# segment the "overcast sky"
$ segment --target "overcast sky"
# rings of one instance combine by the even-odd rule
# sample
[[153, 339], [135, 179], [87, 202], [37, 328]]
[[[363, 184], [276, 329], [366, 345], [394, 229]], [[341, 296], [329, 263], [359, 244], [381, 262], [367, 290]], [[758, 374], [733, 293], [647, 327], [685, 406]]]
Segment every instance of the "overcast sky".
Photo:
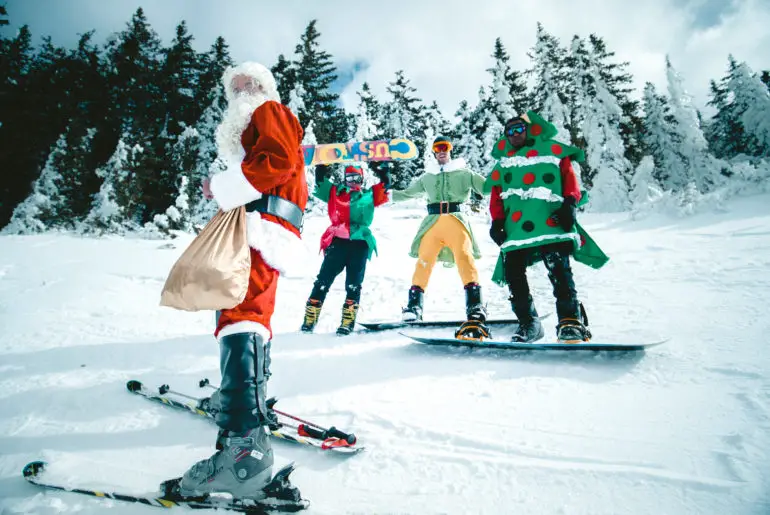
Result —
[[342, 96], [347, 108], [356, 102], [355, 91], [367, 80], [376, 94], [385, 99], [385, 88], [401, 68], [426, 102], [436, 100], [445, 114], [452, 115], [463, 98], [475, 105], [478, 87], [491, 81], [488, 72], [495, 38], [500, 36], [511, 57], [513, 68], [522, 70], [530, 66], [527, 51], [534, 45], [537, 20], [566, 46], [573, 35], [587, 36], [592, 33], [602, 36], [620, 60], [629, 61], [638, 94], [647, 80], [665, 89], [664, 57], [668, 53], [685, 80], [685, 85], [699, 108], [706, 103], [709, 79], [719, 79], [725, 72], [729, 52], [756, 71], [770, 69], [770, 0], [445, 0], [441, 1], [395, 0], [372, 3], [355, 0], [5, 0], [11, 25], [3, 30], [7, 35], [23, 24], [29, 24], [36, 44], [43, 35], [50, 35], [56, 45], [73, 46], [79, 34], [95, 28], [98, 42], [123, 28], [137, 7], [143, 7], [150, 23], [167, 45], [179, 21], [186, 20], [197, 49], [206, 50], [219, 34], [226, 38], [235, 61], [254, 60], [271, 67], [280, 53], [290, 56], [309, 20], [318, 19], [321, 47], [332, 54], [347, 84]]

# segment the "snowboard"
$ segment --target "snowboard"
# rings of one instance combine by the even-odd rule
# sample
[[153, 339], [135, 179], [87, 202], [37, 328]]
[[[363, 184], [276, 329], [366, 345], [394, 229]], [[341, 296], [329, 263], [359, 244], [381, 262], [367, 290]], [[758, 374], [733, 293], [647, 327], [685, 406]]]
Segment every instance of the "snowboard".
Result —
[[446, 346], [491, 349], [541, 351], [569, 351], [573, 352], [582, 351], [641, 351], [665, 343], [668, 339], [644, 343], [624, 343], [588, 342], [575, 344], [552, 342], [543, 342], [525, 343], [491, 339], [479, 340], [465, 340], [453, 338], [446, 338], [424, 337], [402, 333], [401, 334], [419, 343], [437, 346]]
[[334, 143], [302, 146], [303, 153], [306, 166], [329, 164], [375, 161], [411, 160], [417, 157], [418, 151], [415, 143], [407, 139], [398, 138], [389, 140], [366, 141], [345, 143]]
[[[398, 321], [364, 322], [357, 322], [357, 324], [369, 331], [379, 331], [397, 329], [409, 327], [420, 328], [430, 328], [459, 327], [467, 320], [423, 321], [410, 322]], [[515, 318], [507, 318], [503, 319], [489, 319], [484, 323], [488, 326], [499, 326], [518, 325], [518, 320]], [[547, 313], [539, 317], [541, 320], [549, 317], [551, 313]]]

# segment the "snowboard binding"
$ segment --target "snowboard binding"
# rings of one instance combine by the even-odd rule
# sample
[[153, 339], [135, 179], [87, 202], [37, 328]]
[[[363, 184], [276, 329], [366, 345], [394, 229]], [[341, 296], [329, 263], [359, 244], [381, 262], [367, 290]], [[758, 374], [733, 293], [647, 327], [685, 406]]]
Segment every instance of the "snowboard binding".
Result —
[[491, 338], [491, 332], [488, 326], [486, 326], [483, 322], [476, 320], [470, 320], [463, 323], [455, 333], [455, 338], [462, 340], [471, 340], [482, 341], [480, 340]]

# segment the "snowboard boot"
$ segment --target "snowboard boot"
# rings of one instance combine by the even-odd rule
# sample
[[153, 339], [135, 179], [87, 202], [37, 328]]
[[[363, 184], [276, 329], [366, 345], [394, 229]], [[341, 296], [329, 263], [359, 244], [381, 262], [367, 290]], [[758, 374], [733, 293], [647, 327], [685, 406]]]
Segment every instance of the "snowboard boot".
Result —
[[218, 392], [219, 411], [214, 418], [220, 429], [217, 438], [216, 453], [192, 466], [179, 481], [178, 492], [181, 497], [200, 497], [216, 492], [226, 492], [239, 499], [263, 499], [267, 494], [262, 490], [270, 483], [272, 476], [273, 452], [266, 428], [269, 418], [266, 403], [266, 385], [269, 374], [269, 345], [257, 333], [239, 333], [223, 336], [220, 340], [220, 368], [222, 375], [222, 384]]
[[513, 297], [510, 297], [511, 306], [520, 324], [512, 338], [512, 342], [521, 342], [526, 343], [538, 341], [544, 337], [544, 331], [533, 301], [532, 297], [528, 296], [523, 302], [516, 302]]
[[561, 343], [566, 343], [575, 344], [584, 343], [590, 341], [591, 336], [590, 332], [579, 319], [571, 318], [565, 318], [560, 320], [556, 328], [557, 334], [557, 340]]
[[591, 339], [591, 334], [587, 327], [587, 317], [583, 305], [576, 298], [571, 299], [557, 300], [556, 305], [559, 322], [556, 327], [557, 339], [560, 343], [580, 343], [587, 342]]
[[487, 313], [482, 301], [481, 288], [477, 283], [470, 283], [465, 286], [466, 302], [466, 314], [467, 320], [455, 333], [455, 338], [459, 339], [474, 340], [479, 340], [492, 337], [489, 330], [485, 323]]
[[322, 301], [311, 298], [306, 303], [304, 319], [303, 323], [300, 330], [305, 333], [312, 333], [318, 321], [323, 304]]
[[350, 299], [346, 299], [342, 309], [342, 313], [341, 324], [337, 330], [336, 333], [341, 336], [349, 335], [353, 331], [357, 315], [359, 304]]
[[407, 307], [402, 310], [402, 321], [406, 322], [421, 321], [423, 313], [423, 302], [424, 290], [418, 286], [414, 285], [409, 290]]

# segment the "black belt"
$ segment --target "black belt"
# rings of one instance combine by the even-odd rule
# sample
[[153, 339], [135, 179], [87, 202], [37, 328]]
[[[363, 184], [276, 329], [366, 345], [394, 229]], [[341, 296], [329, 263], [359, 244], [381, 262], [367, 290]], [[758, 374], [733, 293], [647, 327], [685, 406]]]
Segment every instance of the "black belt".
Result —
[[450, 213], [459, 212], [460, 210], [461, 203], [457, 202], [440, 202], [438, 203], [432, 203], [427, 205], [427, 209], [429, 214], [446, 214]]
[[286, 221], [295, 227], [298, 231], [302, 232], [303, 220], [303, 212], [296, 204], [279, 196], [265, 195], [245, 205], [247, 213], [256, 211], [261, 213], [273, 215]]

